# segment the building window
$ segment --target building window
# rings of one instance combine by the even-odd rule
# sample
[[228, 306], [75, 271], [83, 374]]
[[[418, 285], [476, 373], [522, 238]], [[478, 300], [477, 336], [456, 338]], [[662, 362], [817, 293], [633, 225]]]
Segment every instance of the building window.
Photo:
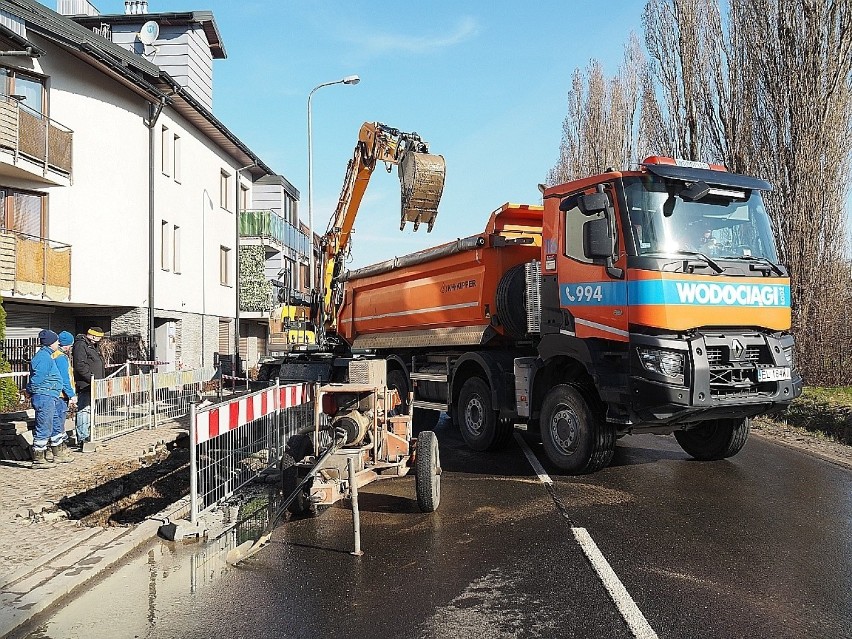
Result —
[[0, 220], [3, 228], [38, 238], [47, 238], [47, 196], [43, 194], [19, 191], [12, 189], [1, 189], [0, 194]]
[[244, 211], [249, 209], [249, 188], [241, 184], [240, 187], [240, 210]]
[[166, 176], [171, 176], [171, 131], [165, 126], [163, 126], [161, 136], [161, 167], [162, 173]]
[[224, 286], [230, 286], [231, 282], [230, 253], [230, 249], [224, 246], [220, 246], [220, 284]]
[[166, 271], [170, 270], [170, 255], [169, 244], [170, 242], [169, 223], [163, 219], [161, 222], [161, 268]]
[[231, 175], [225, 171], [223, 169], [220, 174], [220, 207], [229, 211], [229, 202], [231, 190]]
[[179, 135], [174, 135], [173, 142], [173, 164], [174, 170], [173, 170], [175, 182], [179, 183], [182, 181], [181, 168], [181, 139]]
[[4, 83], [4, 93], [9, 96], [17, 96], [23, 106], [39, 115], [46, 113], [45, 104], [46, 99], [44, 87], [44, 79], [31, 75], [23, 73], [16, 69], [0, 68], [0, 76]]
[[173, 228], [173, 243], [172, 250], [173, 272], [177, 274], [181, 272], [180, 260], [181, 256], [181, 228], [176, 225]]

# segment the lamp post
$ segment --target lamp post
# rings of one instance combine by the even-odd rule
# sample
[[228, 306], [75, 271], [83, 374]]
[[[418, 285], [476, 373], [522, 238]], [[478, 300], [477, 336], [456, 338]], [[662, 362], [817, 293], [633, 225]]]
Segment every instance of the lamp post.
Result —
[[360, 83], [360, 77], [357, 75], [351, 75], [335, 81], [319, 84], [310, 91], [307, 102], [308, 149], [308, 219], [309, 241], [309, 289], [312, 296], [314, 289], [315, 264], [314, 251], [313, 210], [312, 169], [312, 119], [311, 112], [312, 98], [315, 92], [321, 88], [337, 84], [343, 84], [354, 85]]

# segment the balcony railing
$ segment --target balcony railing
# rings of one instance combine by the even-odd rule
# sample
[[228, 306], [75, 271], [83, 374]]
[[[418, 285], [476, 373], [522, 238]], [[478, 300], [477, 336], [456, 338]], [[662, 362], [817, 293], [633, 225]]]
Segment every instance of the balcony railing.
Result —
[[16, 164], [19, 155], [41, 166], [44, 176], [50, 170], [71, 176], [72, 170], [72, 150], [73, 132], [50, 118], [28, 107], [12, 97], [0, 94], [0, 147], [14, 152]]
[[66, 301], [70, 299], [71, 274], [71, 246], [50, 240], [0, 228], [0, 291], [5, 295], [16, 295], [37, 296], [55, 301]]
[[293, 250], [301, 256], [308, 256], [308, 240], [305, 234], [271, 210], [246, 210], [240, 212], [240, 236], [248, 238], [260, 238], [271, 239]]

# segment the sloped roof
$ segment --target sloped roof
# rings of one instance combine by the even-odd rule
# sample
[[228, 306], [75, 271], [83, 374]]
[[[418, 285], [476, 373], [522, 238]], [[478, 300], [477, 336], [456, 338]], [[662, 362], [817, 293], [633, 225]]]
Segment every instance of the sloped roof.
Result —
[[0, 0], [0, 9], [18, 16], [25, 21], [28, 31], [56, 44], [110, 75], [152, 102], [165, 102], [194, 125], [242, 165], [247, 167], [255, 178], [276, 174], [272, 170], [203, 105], [179, 85], [177, 81], [156, 65], [116, 44], [69, 18], [49, 9], [35, 0]]

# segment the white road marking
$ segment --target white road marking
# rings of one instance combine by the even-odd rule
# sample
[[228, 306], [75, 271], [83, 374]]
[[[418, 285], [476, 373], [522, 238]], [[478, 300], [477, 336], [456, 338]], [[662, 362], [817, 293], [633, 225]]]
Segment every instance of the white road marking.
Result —
[[[586, 529], [578, 527], [572, 525], [571, 530], [576, 540], [606, 589], [634, 636], [638, 639], [658, 639], [658, 635], [651, 627], [641, 611], [607, 561]], [[553, 482], [531, 449], [523, 439], [520, 433], [516, 432], [515, 438], [542, 484], [552, 486]], [[568, 518], [567, 514], [563, 512], [563, 516]]]
[[658, 636], [650, 626], [646, 619], [585, 528], [571, 527], [574, 536], [586, 556], [592, 565], [631, 631], [637, 639], [658, 639]]
[[539, 479], [544, 484], [553, 484], [552, 480], [547, 473], [533, 452], [525, 441], [520, 433], [516, 432], [514, 434], [515, 438]]

